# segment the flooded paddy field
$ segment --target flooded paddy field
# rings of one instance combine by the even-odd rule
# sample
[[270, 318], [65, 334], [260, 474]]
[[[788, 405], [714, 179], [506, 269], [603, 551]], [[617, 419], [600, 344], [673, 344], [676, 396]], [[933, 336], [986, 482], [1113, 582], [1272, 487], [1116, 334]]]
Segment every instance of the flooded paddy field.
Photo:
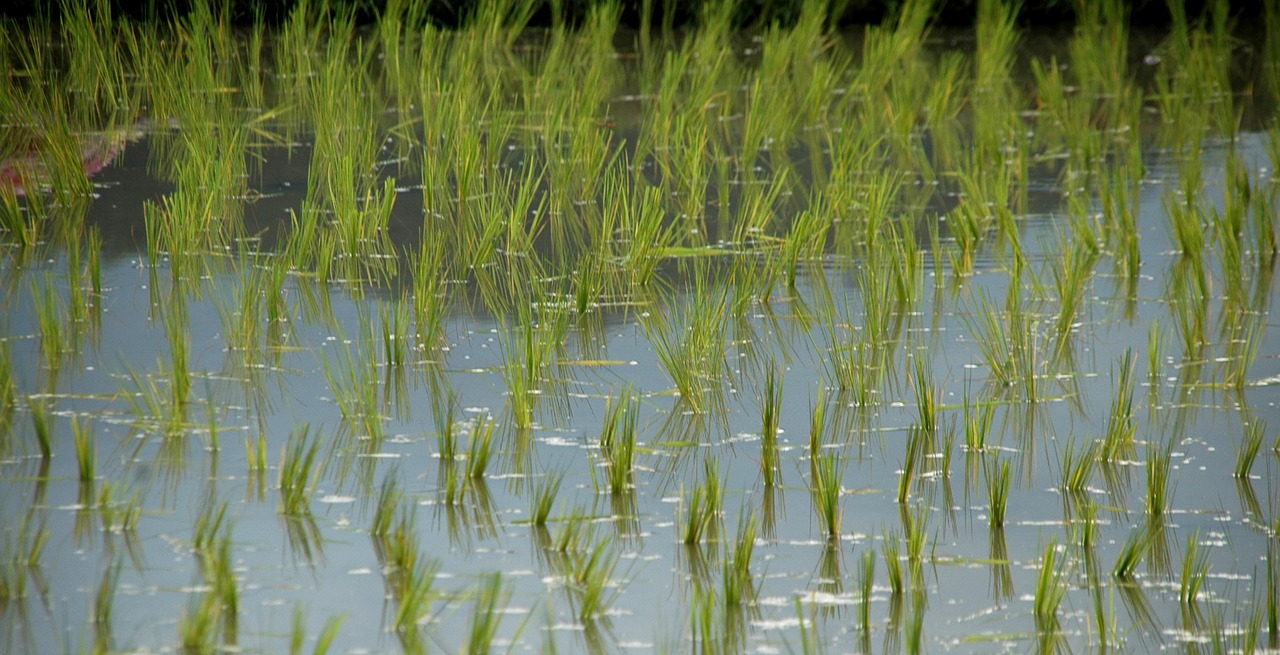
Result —
[[836, 31], [822, 3], [809, 3], [792, 26], [731, 30], [732, 3], [708, 3], [695, 31], [623, 30], [617, 4], [600, 3], [581, 26], [526, 29], [527, 5], [490, 3], [459, 29], [438, 29], [396, 2], [372, 26], [305, 4], [279, 28], [233, 29], [207, 5], [170, 25], [137, 24], [74, 7], [59, 25], [5, 24], [0, 234], [0, 648], [8, 652], [711, 652], [1276, 651], [1280, 552], [1280, 324], [1273, 314], [1280, 200], [1280, 13], [1237, 26], [1223, 3], [1157, 31], [1130, 31], [1122, 2], [1083, 11], [1074, 28], [1048, 33], [1016, 27], [1009, 2], [981, 2], [974, 30], [933, 29], [929, 2], [907, 2], [887, 25]]

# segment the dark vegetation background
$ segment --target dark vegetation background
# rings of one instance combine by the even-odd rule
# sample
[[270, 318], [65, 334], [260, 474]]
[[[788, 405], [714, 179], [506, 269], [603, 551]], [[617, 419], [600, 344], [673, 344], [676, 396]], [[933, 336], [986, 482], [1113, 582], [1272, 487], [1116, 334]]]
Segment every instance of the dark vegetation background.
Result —
[[[735, 19], [740, 28], [760, 27], [774, 23], [787, 24], [798, 16], [804, 0], [739, 0]], [[828, 4], [839, 25], [875, 24], [894, 14], [902, 0], [830, 0]], [[101, 0], [111, 7], [114, 15], [141, 20], [168, 20], [186, 13], [193, 4], [192, 0]], [[1019, 9], [1020, 24], [1048, 27], [1074, 23], [1075, 6], [1093, 0], [1024, 0]], [[269, 25], [281, 22], [297, 4], [299, 0], [226, 0], [224, 5], [231, 22], [248, 25], [260, 17]], [[1156, 26], [1167, 24], [1170, 17], [1169, 2], [1180, 2], [1192, 18], [1202, 16], [1211, 0], [1137, 0], [1131, 3], [1131, 21], [1133, 25]], [[541, 7], [530, 23], [534, 26], [547, 26], [559, 21], [574, 24], [581, 20], [597, 0], [542, 0]], [[697, 0], [652, 0], [654, 21], [660, 25], [664, 12], [668, 12], [676, 28], [696, 28], [697, 17], [704, 2]], [[422, 0], [432, 21], [441, 26], [456, 26], [464, 22], [479, 3], [475, 0]], [[2, 0], [0, 4], [0, 14], [16, 21], [44, 16], [56, 20], [63, 2], [47, 0]], [[944, 25], [962, 26], [973, 24], [978, 0], [938, 0], [937, 23]], [[328, 0], [329, 7], [341, 11], [354, 11], [360, 22], [374, 22], [388, 0]], [[1265, 3], [1273, 0], [1251, 0], [1244, 2], [1230, 2], [1233, 18], [1246, 21], [1261, 15]], [[642, 0], [623, 0], [622, 25], [637, 28], [642, 15]], [[311, 0], [311, 4], [318, 5], [324, 0]]]

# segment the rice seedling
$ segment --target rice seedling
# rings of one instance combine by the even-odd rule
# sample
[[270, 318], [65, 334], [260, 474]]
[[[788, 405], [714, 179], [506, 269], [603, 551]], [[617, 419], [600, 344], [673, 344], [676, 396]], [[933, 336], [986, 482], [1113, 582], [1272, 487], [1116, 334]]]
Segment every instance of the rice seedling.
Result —
[[1187, 360], [1200, 359], [1209, 342], [1209, 301], [1213, 293], [1210, 285], [1209, 274], [1203, 263], [1181, 261], [1174, 264], [1168, 278], [1168, 287], [1167, 294], [1169, 307], [1183, 345], [1183, 358]]
[[840, 498], [844, 464], [843, 459], [834, 453], [814, 455], [815, 461], [813, 465], [812, 492], [815, 507], [827, 538], [834, 542], [839, 540], [842, 522], [842, 510]]
[[486, 414], [477, 417], [471, 426], [466, 463], [466, 477], [471, 480], [481, 480], [485, 475], [493, 453], [493, 434], [496, 427], [496, 420]]
[[736, 535], [731, 543], [726, 543], [722, 566], [722, 575], [721, 594], [723, 603], [728, 607], [743, 607], [755, 602], [758, 587], [752, 578], [750, 567], [755, 545], [757, 523], [754, 515], [747, 512], [745, 519], [740, 515]]
[[920, 466], [927, 454], [926, 442], [929, 438], [921, 427], [914, 425], [909, 428], [902, 470], [899, 476], [897, 496], [897, 502], [901, 505], [905, 504], [909, 496], [911, 486], [915, 481]]
[[1014, 5], [1003, 0], [983, 0], [978, 3], [976, 22], [977, 42], [975, 69], [973, 84], [976, 92], [986, 94], [1006, 92], [1015, 55], [1018, 39], [1015, 23], [1016, 9]]
[[231, 555], [231, 543], [230, 524], [226, 524], [223, 534], [218, 540], [214, 548], [203, 554], [201, 564], [206, 583], [211, 589], [210, 595], [217, 600], [223, 631], [223, 641], [232, 645], [237, 643], [240, 597], [239, 585], [237, 580]]
[[1132, 351], [1127, 351], [1119, 365], [1119, 377], [1116, 383], [1105, 433], [1097, 455], [1103, 463], [1112, 463], [1130, 456], [1133, 451], [1137, 426], [1133, 415], [1134, 373], [1136, 361]]
[[1073, 438], [1068, 442], [1061, 461], [1061, 490], [1069, 494], [1082, 494], [1087, 490], [1087, 486], [1092, 476], [1097, 457], [1098, 446], [1096, 442], [1091, 441], [1078, 449]]
[[527, 427], [532, 426], [538, 400], [542, 394], [545, 377], [544, 370], [551, 361], [549, 347], [543, 337], [547, 332], [543, 327], [535, 325], [531, 309], [520, 308], [520, 326], [514, 329], [503, 329], [501, 333], [505, 335], [502, 348], [504, 360], [502, 374], [507, 387], [507, 401], [510, 413], [517, 427]]
[[396, 510], [400, 501], [401, 495], [397, 488], [396, 477], [392, 475], [387, 475], [382, 483], [369, 530], [369, 534], [376, 539], [386, 539], [391, 533]]
[[938, 422], [937, 391], [932, 385], [932, 376], [923, 357], [914, 357], [914, 379], [916, 390], [916, 401], [920, 433], [923, 440], [923, 451], [918, 454], [923, 457], [930, 455], [934, 449], [938, 432]]
[[1150, 520], [1160, 520], [1168, 510], [1170, 497], [1172, 490], [1169, 486], [1172, 462], [1171, 454], [1172, 442], [1162, 446], [1151, 443], [1148, 447], [1146, 467], [1146, 511]]
[[1209, 551], [1199, 543], [1200, 536], [1198, 531], [1188, 536], [1179, 581], [1179, 587], [1178, 598], [1184, 607], [1191, 607], [1196, 606], [1209, 572]]
[[1266, 558], [1266, 571], [1265, 592], [1267, 599], [1265, 613], [1270, 647], [1275, 648], [1280, 641], [1280, 568], [1277, 564], [1277, 559], [1280, 555], [1280, 548], [1273, 541], [1268, 543]]
[[381, 442], [382, 433], [381, 404], [378, 399], [379, 381], [376, 357], [364, 352], [362, 347], [353, 349], [344, 339], [333, 343], [342, 345], [333, 348], [333, 355], [327, 350], [321, 350], [320, 355], [325, 377], [344, 420], [353, 425], [358, 425], [373, 443]]
[[[12, 355], [7, 340], [0, 339], [0, 431], [7, 433], [13, 428], [13, 415], [17, 406], [18, 390], [13, 374]], [[5, 440], [4, 444], [0, 446], [0, 452], [7, 455], [12, 444], [11, 440]]]
[[[334, 641], [346, 618], [346, 614], [338, 616], [331, 616], [325, 622], [315, 640], [315, 645], [312, 651], [314, 655], [325, 655], [332, 647]], [[301, 604], [297, 604], [294, 608], [292, 627], [290, 632], [289, 647], [289, 655], [301, 655], [306, 636], [305, 632], [306, 624], [306, 614]]]
[[1256, 419], [1248, 423], [1241, 443], [1236, 452], [1236, 462], [1232, 476], [1240, 480], [1248, 480], [1263, 438], [1266, 425], [1265, 421]]
[[71, 429], [76, 452], [78, 476], [81, 483], [90, 483], [96, 478], [96, 454], [93, 434], [91, 428], [91, 421], [82, 422], [78, 417], [73, 416], [71, 420]]
[[606, 406], [605, 424], [600, 439], [600, 446], [609, 466], [608, 485], [611, 494], [620, 494], [633, 486], [633, 470], [639, 409], [637, 400], [631, 387], [627, 385], [617, 397], [608, 399]]
[[817, 457], [822, 449], [827, 422], [828, 401], [826, 387], [821, 381], [818, 386], [818, 397], [811, 409], [808, 447], [810, 464], [810, 474], [812, 478], [818, 475], [816, 468], [818, 461]]
[[871, 596], [874, 585], [876, 556], [874, 550], [868, 550], [862, 554], [862, 563], [859, 574], [859, 590], [860, 594], [859, 615], [859, 625], [865, 637], [869, 639], [871, 626], [870, 619], [870, 608]]
[[116, 500], [117, 490], [110, 482], [104, 482], [98, 492], [98, 510], [102, 527], [105, 532], [119, 534], [129, 534], [135, 531], [142, 513], [140, 505], [140, 494], [138, 490], [134, 489], [127, 499]]
[[95, 653], [103, 653], [110, 652], [113, 647], [114, 602], [122, 566], [120, 561], [105, 567], [93, 599], [91, 614], [91, 621], [94, 627], [94, 640], [93, 649]]
[[1037, 581], [1033, 605], [1033, 612], [1038, 640], [1042, 648], [1042, 652], [1049, 652], [1056, 649], [1052, 646], [1060, 640], [1059, 608], [1067, 592], [1066, 572], [1067, 560], [1058, 561], [1060, 556], [1057, 543], [1051, 539], [1044, 552]]
[[965, 449], [968, 456], [986, 454], [988, 448], [987, 438], [990, 433], [994, 420], [996, 404], [991, 402], [984, 402], [978, 408], [970, 401], [971, 397], [967, 388], [963, 403], [963, 420], [965, 428]]
[[42, 459], [47, 460], [51, 458], [52, 452], [52, 442], [53, 438], [49, 406], [45, 400], [28, 396], [26, 404], [31, 417], [36, 443]]
[[208, 592], [191, 597], [178, 622], [178, 639], [184, 652], [201, 653], [215, 652], [218, 648], [216, 628], [222, 619], [220, 604], [215, 594]]
[[392, 578], [393, 598], [399, 603], [394, 611], [392, 627], [402, 639], [415, 643], [418, 638], [418, 623], [429, 614], [429, 605], [435, 594], [434, 584], [439, 567], [439, 563], [414, 560], [408, 568], [398, 568]]
[[761, 472], [764, 485], [771, 488], [781, 486], [781, 465], [778, 447], [778, 417], [781, 412], [782, 394], [781, 385], [777, 382], [775, 368], [770, 366], [767, 373], [761, 402], [762, 422], [761, 445]]
[[1125, 583], [1133, 582], [1137, 567], [1145, 556], [1152, 539], [1150, 531], [1145, 529], [1132, 530], [1122, 546], [1112, 570], [1113, 577], [1118, 581]]
[[263, 476], [267, 468], [267, 447], [265, 434], [259, 433], [257, 439], [255, 440], [248, 436], [245, 437], [245, 451], [247, 468], [251, 475]]
[[1079, 244], [1067, 250], [1057, 266], [1051, 269], [1059, 302], [1059, 312], [1052, 329], [1056, 342], [1054, 357], [1055, 361], [1064, 357], [1069, 351], [1071, 335], [1088, 289], [1088, 280], [1091, 275], [1098, 255], [1096, 251], [1086, 244]]
[[897, 534], [886, 531], [883, 536], [882, 547], [883, 558], [885, 562], [887, 575], [891, 593], [895, 596], [900, 596], [904, 586], [904, 577], [900, 555], [901, 551], [901, 545]]
[[978, 305], [977, 310], [963, 317], [963, 321], [976, 338], [980, 350], [995, 383], [1003, 387], [1011, 388], [1020, 385], [1024, 393], [1024, 401], [1033, 402], [1038, 399], [1037, 384], [1039, 346], [1037, 325], [1034, 317], [1022, 309], [1020, 292], [1012, 287], [1005, 310], [999, 312], [981, 290], [976, 293]]
[[569, 573], [569, 583], [575, 592], [574, 597], [576, 601], [576, 617], [584, 623], [600, 618], [620, 593], [621, 588], [613, 577], [620, 556], [608, 539], [598, 539], [585, 550], [574, 551], [570, 554], [571, 566]]
[[924, 618], [928, 608], [927, 594], [923, 588], [918, 588], [912, 592], [911, 603], [911, 612], [905, 632], [905, 652], [917, 655], [922, 652]]
[[530, 505], [530, 523], [539, 528], [545, 528], [555, 501], [564, 478], [564, 472], [556, 472], [543, 479], [537, 486], [531, 496]]
[[682, 505], [681, 511], [683, 518], [682, 543], [689, 545], [701, 543], [716, 538], [720, 532], [720, 524], [723, 506], [724, 489], [721, 484], [718, 465], [712, 458], [704, 461], [704, 476], [702, 484], [695, 487]]
[[50, 279], [46, 279], [42, 284], [33, 283], [31, 294], [39, 327], [41, 352], [44, 356], [44, 364], [49, 376], [49, 385], [53, 385], [63, 364], [65, 355], [75, 351], [71, 335], [66, 332], [70, 329], [67, 306], [57, 291], [58, 286]]
[[317, 461], [321, 438], [310, 435], [310, 425], [303, 425], [290, 434], [287, 444], [282, 450], [278, 484], [280, 499], [279, 512], [286, 516], [305, 516], [310, 514], [310, 495], [317, 480], [321, 477], [324, 467], [324, 461]]
[[1005, 518], [1007, 509], [1011, 478], [1011, 474], [1008, 461], [999, 462], [998, 472], [994, 472], [995, 465], [988, 469], [989, 515], [990, 526], [994, 529], [1001, 528], [1005, 525]]
[[489, 653], [501, 623], [502, 611], [509, 599], [510, 592], [503, 589], [503, 581], [501, 573], [496, 572], [486, 576], [475, 592], [475, 604], [468, 622], [466, 645], [464, 649], [466, 653]]
[[711, 280], [702, 279], [694, 283], [695, 288], [707, 289], [706, 293], [694, 294], [679, 315], [680, 322], [674, 325], [666, 311], [658, 310], [641, 316], [641, 322], [650, 345], [674, 383], [681, 399], [697, 412], [708, 412], [720, 406], [723, 391], [722, 387], [727, 367], [724, 346], [729, 303], [728, 288], [711, 289]]

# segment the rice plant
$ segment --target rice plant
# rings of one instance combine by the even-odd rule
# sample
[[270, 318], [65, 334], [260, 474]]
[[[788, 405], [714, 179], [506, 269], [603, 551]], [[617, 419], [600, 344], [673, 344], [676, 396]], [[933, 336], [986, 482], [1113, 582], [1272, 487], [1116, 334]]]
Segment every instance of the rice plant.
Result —
[[754, 515], [747, 512], [746, 518], [740, 516], [736, 534], [732, 542], [726, 542], [722, 566], [722, 582], [721, 587], [722, 601], [726, 606], [737, 607], [749, 605], [755, 601], [757, 593], [757, 586], [752, 577], [751, 563], [755, 545], [757, 523]]
[[475, 593], [474, 607], [468, 621], [467, 638], [464, 651], [468, 653], [489, 653], [501, 623], [502, 611], [510, 596], [510, 592], [503, 589], [503, 579], [501, 573], [496, 572], [486, 576], [479, 585]]
[[1059, 561], [1060, 555], [1056, 541], [1050, 540], [1044, 551], [1036, 586], [1033, 604], [1033, 614], [1039, 642], [1045, 653], [1054, 650], [1053, 646], [1060, 638], [1061, 627], [1059, 617], [1060, 605], [1067, 592], [1066, 560]]
[[819, 395], [811, 410], [808, 446], [811, 477], [817, 478], [817, 470], [818, 456], [823, 447], [824, 432], [826, 428], [827, 404], [826, 389], [823, 384], [819, 383]]
[[1138, 566], [1144, 557], [1151, 542], [1151, 535], [1149, 530], [1143, 529], [1130, 530], [1129, 535], [1122, 546], [1112, 570], [1112, 574], [1115, 579], [1122, 582], [1132, 582]]
[[981, 455], [986, 453], [988, 448], [987, 438], [994, 420], [996, 405], [991, 402], [982, 403], [979, 407], [975, 407], [970, 401], [970, 394], [966, 388], [963, 407], [963, 418], [965, 434], [965, 450], [968, 455]]
[[909, 428], [902, 470], [899, 476], [897, 496], [897, 501], [900, 505], [905, 504], [909, 496], [911, 486], [915, 481], [920, 469], [928, 454], [926, 441], [931, 438], [921, 427], [914, 425]]
[[475, 419], [470, 429], [469, 443], [466, 464], [466, 477], [472, 480], [478, 480], [484, 477], [493, 454], [493, 436], [496, 426], [496, 420], [490, 415], [481, 415]]
[[1005, 517], [1007, 509], [1011, 478], [1011, 474], [1008, 461], [1004, 461], [999, 464], [998, 472], [991, 472], [995, 469], [994, 465], [988, 470], [989, 514], [989, 522], [992, 528], [1002, 528], [1005, 524]]
[[48, 460], [52, 454], [52, 435], [50, 423], [49, 408], [45, 401], [28, 396], [27, 401], [28, 410], [30, 414], [38, 448], [42, 459]]
[[783, 393], [781, 383], [777, 380], [776, 366], [770, 365], [767, 370], [761, 403], [762, 422], [761, 445], [761, 469], [765, 487], [781, 486], [781, 466], [778, 448], [779, 417], [781, 410]]
[[135, 488], [127, 499], [117, 499], [117, 489], [109, 482], [104, 482], [98, 492], [98, 510], [103, 530], [109, 533], [127, 535], [135, 533], [142, 511], [140, 504], [140, 494]]
[[1030, 402], [1038, 400], [1037, 383], [1040, 348], [1037, 323], [1033, 316], [1021, 308], [1021, 294], [1014, 288], [1009, 295], [1009, 301], [1003, 313], [996, 309], [982, 291], [976, 293], [978, 305], [976, 311], [962, 318], [975, 337], [984, 360], [990, 371], [993, 381], [1001, 386], [1011, 388], [1020, 387], [1023, 391], [1023, 400]]
[[91, 421], [82, 422], [79, 418], [73, 416], [71, 420], [71, 429], [75, 446], [79, 480], [83, 483], [93, 482], [96, 475], [96, 454]]
[[546, 527], [556, 497], [563, 481], [564, 472], [556, 472], [545, 477], [535, 488], [530, 501], [530, 524], [540, 528]]
[[1209, 551], [1199, 543], [1200, 537], [1198, 530], [1188, 537], [1179, 580], [1178, 600], [1185, 606], [1193, 606], [1197, 603], [1209, 572]]
[[600, 439], [600, 446], [608, 465], [608, 487], [611, 494], [620, 494], [633, 486], [633, 473], [639, 406], [632, 389], [628, 386], [623, 389], [616, 398], [611, 398], [607, 401], [604, 427]]
[[[13, 375], [12, 360], [9, 344], [7, 340], [0, 340], [0, 430], [8, 432], [13, 427], [13, 415], [16, 408], [18, 395], [17, 388]], [[0, 447], [0, 452], [8, 454], [7, 450], [10, 446], [10, 440], [6, 440], [4, 445]]]
[[1119, 377], [1116, 383], [1106, 428], [1098, 455], [1101, 462], [1112, 463], [1132, 455], [1136, 430], [1136, 422], [1133, 414], [1134, 374], [1136, 362], [1133, 353], [1127, 350], [1119, 366]]
[[813, 468], [812, 491], [814, 505], [827, 538], [833, 542], [839, 540], [842, 522], [841, 485], [844, 463], [841, 457], [833, 453], [815, 455]]
[[904, 577], [901, 559], [901, 546], [898, 535], [886, 531], [883, 536], [882, 547], [882, 553], [885, 564], [890, 590], [895, 596], [900, 595], [904, 587]]
[[921, 456], [931, 455], [939, 429], [937, 391], [932, 385], [932, 377], [924, 357], [914, 357], [914, 379], [916, 390], [916, 401], [918, 417], [918, 425], [926, 447]]
[[282, 452], [278, 484], [280, 496], [280, 512], [286, 516], [304, 516], [310, 514], [310, 498], [315, 482], [321, 477], [324, 466], [323, 462], [317, 460], [321, 438], [310, 435], [310, 425], [303, 425], [292, 433]]
[[1247, 425], [1242, 442], [1236, 452], [1236, 461], [1233, 476], [1239, 480], [1249, 480], [1250, 471], [1260, 449], [1266, 426], [1265, 420], [1253, 420]]
[[1065, 492], [1071, 494], [1080, 494], [1085, 491], [1092, 475], [1097, 458], [1096, 453], [1098, 449], [1097, 443], [1090, 441], [1087, 445], [1077, 448], [1074, 439], [1068, 441], [1065, 451], [1062, 456], [1061, 465], [1061, 489]]
[[572, 587], [576, 604], [576, 615], [579, 621], [587, 622], [598, 619], [622, 591], [618, 581], [613, 578], [620, 556], [608, 539], [598, 539], [585, 550], [574, 551], [571, 555], [571, 565], [568, 582]]
[[105, 568], [92, 602], [91, 618], [94, 628], [94, 652], [110, 652], [113, 647], [114, 602], [121, 572], [121, 563], [117, 561]]
[[1148, 445], [1146, 468], [1146, 511], [1149, 518], [1157, 520], [1164, 516], [1168, 510], [1171, 491], [1170, 480], [1172, 460], [1171, 455], [1172, 442], [1162, 446], [1153, 444]]
[[[331, 649], [333, 642], [346, 619], [346, 614], [338, 616], [332, 616], [326, 620], [315, 640], [315, 645], [312, 652], [316, 655], [325, 655]], [[302, 605], [298, 604], [294, 608], [292, 628], [290, 632], [289, 651], [290, 655], [302, 655], [302, 650], [305, 640], [306, 615]]]
[[871, 626], [870, 619], [870, 609], [871, 595], [874, 587], [875, 567], [876, 556], [874, 550], [869, 550], [863, 553], [859, 577], [860, 602], [859, 607], [859, 625], [864, 635], [869, 635]]
[[1280, 549], [1273, 541], [1268, 543], [1266, 558], [1266, 570], [1265, 593], [1267, 598], [1266, 609], [1266, 620], [1270, 646], [1275, 647], [1280, 640], [1280, 565], [1277, 565], [1277, 559], [1280, 555]]
[[713, 460], [709, 459], [704, 462], [704, 476], [702, 484], [695, 487], [681, 506], [681, 512], [683, 516], [682, 543], [689, 545], [701, 543], [715, 538], [719, 535], [723, 504], [724, 490], [721, 484], [718, 464]]
[[712, 289], [713, 283], [705, 278], [695, 283], [695, 288], [706, 289], [705, 293], [694, 294], [680, 313], [680, 322], [674, 324], [666, 311], [658, 310], [641, 316], [641, 324], [650, 343], [664, 368], [672, 379], [681, 398], [696, 412], [709, 412], [722, 406], [722, 387], [726, 373], [726, 356], [724, 347], [729, 306], [728, 288]]

